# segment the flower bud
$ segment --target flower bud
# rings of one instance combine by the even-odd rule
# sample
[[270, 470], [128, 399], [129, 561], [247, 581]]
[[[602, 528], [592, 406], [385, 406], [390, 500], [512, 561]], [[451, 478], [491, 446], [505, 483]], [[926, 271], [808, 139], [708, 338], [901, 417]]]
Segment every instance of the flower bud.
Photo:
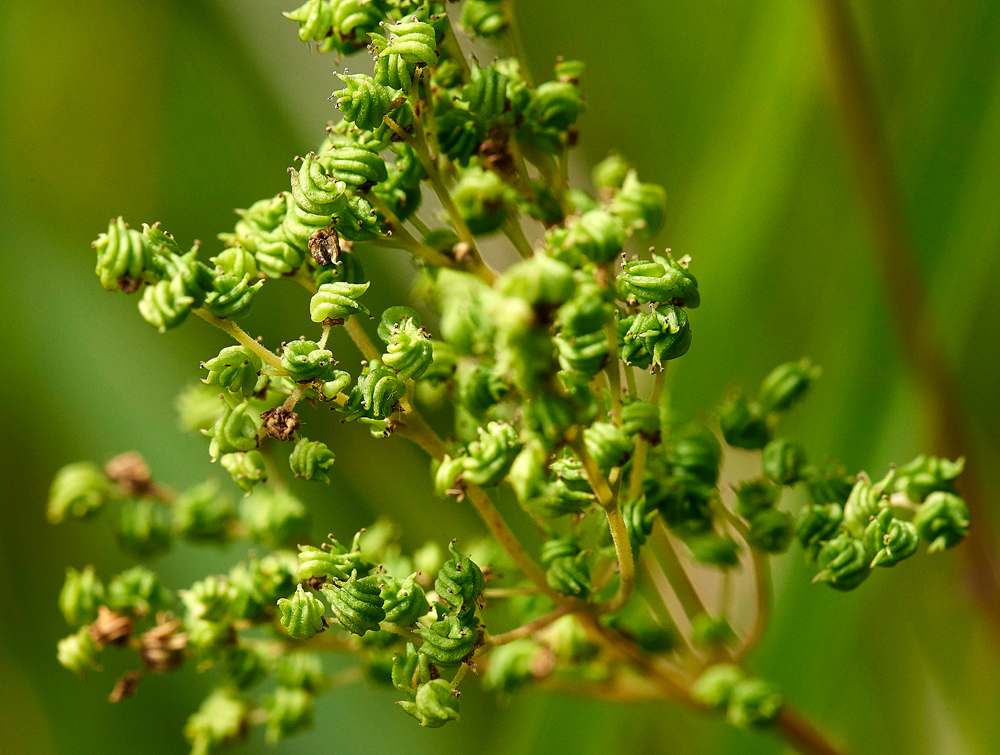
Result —
[[467, 446], [467, 455], [459, 457], [462, 461], [461, 474], [463, 479], [472, 484], [488, 486], [498, 483], [507, 473], [520, 448], [517, 432], [511, 424], [491, 422], [485, 428], [479, 427], [477, 439]]
[[820, 546], [835, 536], [838, 531], [843, 520], [843, 510], [839, 504], [831, 503], [822, 505], [809, 503], [800, 510], [796, 526], [796, 534], [803, 548], [817, 552]]
[[50, 522], [59, 523], [68, 517], [77, 518], [84, 518], [98, 511], [103, 505], [108, 493], [108, 484], [96, 466], [89, 462], [79, 462], [64, 466], [56, 475], [50, 488], [47, 516]]
[[215, 462], [221, 454], [252, 451], [258, 446], [257, 435], [260, 425], [259, 418], [255, 418], [254, 413], [249, 411], [249, 402], [245, 401], [235, 407], [226, 405], [223, 413], [209, 431], [202, 432], [212, 439], [209, 448], [211, 459]]
[[650, 312], [640, 312], [636, 315], [620, 321], [619, 328], [626, 328], [621, 334], [621, 358], [629, 365], [634, 365], [644, 369], [652, 364], [661, 367], [668, 361], [683, 356], [690, 348], [692, 334], [686, 311], [678, 307], [667, 305]]
[[640, 303], [662, 303], [681, 302], [685, 307], [696, 308], [700, 303], [697, 280], [688, 270], [687, 264], [688, 258], [677, 261], [668, 253], [665, 258], [653, 253], [652, 260], [634, 260], [626, 262], [618, 279], [618, 283], [624, 298], [633, 299]]
[[397, 402], [405, 395], [406, 385], [393, 369], [386, 367], [378, 360], [373, 360], [366, 365], [343, 410], [347, 413], [347, 419], [352, 420], [367, 417], [374, 419], [385, 419], [395, 410]]
[[812, 383], [821, 373], [820, 369], [811, 365], [809, 359], [803, 359], [797, 362], [789, 362], [775, 368], [762, 382], [758, 398], [762, 413], [768, 414], [787, 410], [804, 395]]
[[470, 557], [461, 553], [455, 546], [455, 540], [448, 545], [452, 556], [441, 568], [435, 581], [435, 589], [440, 599], [450, 607], [458, 617], [463, 617], [475, 611], [485, 584], [485, 580], [481, 570]]
[[403, 701], [398, 703], [404, 711], [415, 718], [422, 727], [435, 728], [442, 726], [450, 720], [459, 720], [459, 706], [456, 693], [445, 679], [434, 679], [420, 686], [413, 702]]
[[969, 524], [969, 510], [963, 499], [951, 492], [935, 491], [929, 495], [915, 515], [913, 522], [921, 538], [930, 544], [928, 552], [940, 551], [958, 544], [967, 535]]
[[162, 503], [148, 499], [144, 499], [137, 501], [129, 501], [123, 507], [120, 513], [118, 523], [118, 540], [122, 549], [141, 558], [151, 558], [168, 550], [172, 543], [172, 532], [170, 524], [170, 508]]
[[771, 432], [763, 416], [760, 407], [755, 403], [748, 403], [744, 396], [738, 395], [721, 408], [720, 423], [723, 436], [727, 444], [734, 447], [752, 450], [762, 449], [770, 442]]
[[604, 263], [610, 262], [621, 252], [626, 240], [625, 226], [619, 217], [601, 209], [595, 209], [585, 213], [577, 219], [572, 220], [569, 225], [569, 233], [566, 239], [565, 248], [582, 255], [593, 262]]
[[419, 379], [433, 362], [433, 346], [428, 333], [412, 318], [408, 317], [393, 326], [387, 345], [387, 352], [384, 357], [384, 362], [387, 367], [395, 370], [401, 379]]
[[456, 668], [469, 656], [473, 653], [479, 640], [478, 620], [472, 615], [463, 623], [456, 614], [449, 614], [444, 619], [436, 621], [427, 627], [418, 624], [414, 630], [424, 641], [418, 651], [424, 655], [434, 664], [442, 668]]
[[541, 564], [546, 568], [546, 581], [551, 588], [562, 594], [585, 598], [592, 589], [589, 569], [586, 562], [588, 554], [580, 549], [578, 539], [574, 537], [568, 537], [549, 540], [542, 545]]
[[385, 115], [389, 112], [391, 97], [387, 88], [371, 77], [364, 74], [345, 74], [336, 74], [344, 82], [345, 88], [333, 93], [331, 99], [336, 98], [338, 107], [344, 115], [344, 119], [355, 124], [362, 130], [370, 131], [381, 125]]
[[81, 573], [71, 568], [67, 569], [65, 582], [59, 596], [59, 607], [68, 625], [72, 628], [76, 628], [91, 622], [96, 618], [98, 605], [104, 601], [105, 592], [104, 587], [95, 574], [93, 566], [87, 566]]
[[305, 592], [300, 584], [295, 593], [289, 598], [282, 598], [277, 601], [277, 605], [280, 612], [279, 622], [285, 628], [289, 636], [295, 639], [307, 640], [326, 627], [323, 618], [325, 610], [324, 604], [310, 592]]
[[267, 472], [263, 456], [259, 450], [254, 449], [246, 452], [237, 452], [224, 454], [221, 458], [221, 464], [224, 469], [231, 474], [233, 481], [248, 494], [252, 492], [254, 486], [267, 480]]
[[420, 618], [430, 612], [430, 606], [427, 600], [423, 589], [415, 580], [416, 574], [412, 574], [401, 582], [387, 575], [382, 576], [381, 596], [383, 600], [383, 608], [385, 612], [385, 621], [404, 627], [413, 625]]
[[84, 676], [88, 670], [101, 670], [97, 660], [99, 648], [88, 633], [88, 628], [84, 627], [75, 633], [60, 640], [57, 645], [57, 659], [61, 665], [79, 675]]
[[791, 543], [794, 534], [795, 524], [794, 518], [786, 512], [771, 508], [755, 514], [750, 520], [748, 543], [755, 549], [768, 553], [775, 554], [785, 553]]
[[762, 467], [765, 476], [777, 484], [790, 486], [803, 479], [807, 462], [805, 450], [800, 444], [782, 438], [771, 441], [763, 450], [762, 457]]
[[255, 393], [262, 366], [262, 361], [256, 354], [242, 346], [231, 346], [224, 349], [215, 357], [201, 364], [202, 368], [209, 370], [209, 376], [202, 381], [207, 384], [217, 384], [231, 393], [238, 393], [249, 397]]
[[295, 477], [329, 483], [328, 473], [335, 463], [335, 455], [324, 443], [317, 441], [311, 441], [307, 438], [301, 438], [296, 444], [289, 458], [290, 467]]
[[891, 510], [886, 508], [869, 525], [865, 532], [866, 550], [875, 555], [871, 563], [872, 567], [879, 566], [890, 567], [915, 554], [919, 548], [920, 537], [914, 524], [896, 519], [892, 515]]
[[437, 46], [437, 37], [434, 27], [427, 23], [417, 20], [415, 15], [407, 19], [400, 20], [391, 25], [387, 24], [383, 27], [387, 33], [387, 45], [379, 54], [380, 58], [395, 54], [407, 62], [433, 67], [438, 63]]
[[301, 689], [290, 689], [278, 686], [273, 696], [266, 701], [265, 706], [268, 712], [267, 721], [266, 739], [268, 743], [273, 744], [312, 726], [314, 713], [313, 695]]
[[814, 578], [812, 582], [824, 582], [841, 591], [849, 591], [860, 585], [871, 573], [870, 563], [875, 555], [868, 552], [863, 541], [853, 537], [847, 532], [843, 532], [827, 542], [820, 548], [817, 559], [820, 570]]
[[[631, 169], [626, 176], [620, 190], [615, 195], [609, 206], [609, 211], [620, 217], [639, 239], [646, 240], [650, 239], [661, 229], [666, 215], [667, 197], [664, 188], [656, 184], [640, 182], [635, 171]], [[693, 307], [698, 304], [688, 304]]]
[[250, 285], [250, 280], [254, 277], [247, 273], [241, 276], [225, 275], [217, 277], [214, 281], [213, 287], [204, 300], [204, 306], [213, 316], [225, 319], [234, 320], [242, 319], [250, 315], [254, 298], [265, 281], [259, 280]]
[[132, 229], [120, 217], [110, 222], [107, 234], [103, 233], [91, 244], [97, 252], [97, 264], [95, 272], [99, 276], [102, 286], [109, 291], [135, 292], [144, 279], [151, 282], [155, 279], [155, 272], [150, 269], [153, 265], [153, 249], [147, 238], [139, 231]]

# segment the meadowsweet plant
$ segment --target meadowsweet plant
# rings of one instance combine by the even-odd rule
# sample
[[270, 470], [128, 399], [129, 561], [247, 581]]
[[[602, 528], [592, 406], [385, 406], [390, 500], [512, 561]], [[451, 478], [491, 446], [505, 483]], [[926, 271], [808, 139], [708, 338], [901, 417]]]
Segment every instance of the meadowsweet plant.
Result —
[[[506, 697], [529, 685], [621, 700], [669, 699], [722, 717], [738, 727], [771, 727], [804, 753], [838, 752], [745, 662], [763, 632], [769, 601], [769, 561], [798, 543], [819, 584], [846, 592], [916, 554], [951, 548], [967, 533], [969, 512], [953, 486], [964, 462], [925, 457], [873, 477], [811, 456], [779, 431], [782, 419], [821, 373], [805, 359], [776, 367], [755, 391], [731, 393], [700, 426], [675, 423], [669, 404], [668, 364], [688, 352], [701, 300], [694, 260], [668, 250], [642, 249], [665, 222], [666, 194], [616, 154], [595, 166], [590, 189], [568, 185], [566, 156], [578, 139], [575, 123], [585, 108], [583, 63], [559, 59], [547, 81], [533, 82], [522, 57], [509, 2], [468, 0], [461, 5], [409, 0], [310, 0], [285, 15], [320, 52], [368, 55], [373, 74], [337, 72], [341, 87], [331, 97], [341, 116], [290, 169], [282, 192], [249, 205], [209, 259], [156, 224], [133, 227], [117, 218], [94, 243], [101, 286], [137, 298], [140, 315], [160, 333], [199, 318], [231, 335], [235, 343], [204, 359], [200, 381], [179, 398], [183, 425], [205, 436], [209, 459], [223, 473], [180, 493], [158, 480], [138, 453], [64, 466], [52, 484], [48, 513], [52, 522], [105, 517], [140, 564], [114, 576], [70, 568], [58, 602], [71, 633], [58, 643], [58, 661], [82, 676], [101, 669], [102, 655], [129, 654], [133, 669], [109, 686], [113, 702], [132, 694], [147, 677], [194, 664], [218, 683], [184, 728], [194, 754], [216, 752], [260, 725], [273, 742], [311, 725], [317, 694], [362, 679], [396, 690], [402, 714], [429, 728], [460, 720], [460, 688], [475, 682]], [[438, 540], [405, 552], [390, 512], [367, 530], [310, 538], [301, 489], [329, 482], [345, 421], [368, 428], [373, 453], [407, 440], [420, 446], [432, 461], [425, 492], [477, 511], [491, 536], [481, 542], [457, 543], [442, 520]], [[254, 556], [188, 586], [165, 585], [149, 565], [178, 539], [199, 543], [252, 542]], [[301, 306], [301, 328], [280, 344], [265, 344], [241, 328], [263, 286], [299, 285], [312, 297]], [[411, 301], [372, 312], [365, 265], [388, 248], [409, 252], [419, 270]], [[719, 486], [723, 459], [753, 454], [755, 473], [733, 485]], [[480, 252], [483, 239], [505, 237], [521, 260], [504, 269]], [[496, 50], [477, 59], [462, 52], [455, 26]], [[493, 502], [507, 488], [523, 510], [509, 525]], [[357, 667], [332, 674], [323, 655], [350, 653]], [[333, 352], [328, 339], [335, 329], [344, 329], [357, 349]], [[519, 537], [535, 528], [542, 546], [526, 548]], [[736, 611], [740, 596], [753, 596], [754, 611]]]

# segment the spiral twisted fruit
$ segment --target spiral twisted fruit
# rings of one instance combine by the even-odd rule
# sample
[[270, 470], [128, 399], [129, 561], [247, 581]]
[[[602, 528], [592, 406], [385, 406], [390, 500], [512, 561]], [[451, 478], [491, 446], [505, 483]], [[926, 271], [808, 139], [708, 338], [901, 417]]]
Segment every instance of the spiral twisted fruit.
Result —
[[969, 510], [963, 499], [952, 493], [941, 491], [937, 491], [930, 494], [915, 515], [913, 522], [921, 538], [930, 543], [928, 552], [935, 552], [955, 546], [966, 536], [969, 526]]
[[148, 240], [141, 232], [129, 228], [121, 216], [110, 222], [107, 233], [103, 233], [91, 244], [97, 250], [97, 263], [95, 273], [99, 276], [102, 286], [109, 291], [124, 291], [128, 293], [134, 292], [143, 280], [153, 260], [153, 252]]
[[678, 262], [668, 253], [666, 257], [653, 254], [651, 261], [643, 260], [634, 260], [626, 262], [622, 273], [617, 280], [623, 298], [631, 298], [640, 303], [657, 303], [678, 302], [689, 308], [695, 308], [701, 304], [697, 281], [687, 268], [686, 257]]
[[474, 612], [485, 584], [485, 579], [480, 569], [470, 557], [459, 552], [453, 540], [448, 546], [452, 556], [441, 568], [435, 581], [435, 589], [440, 599], [449, 606], [457, 617], [465, 617]]
[[350, 283], [341, 281], [322, 284], [310, 300], [310, 316], [313, 322], [321, 323], [327, 320], [342, 320], [360, 313], [369, 314], [369, 310], [363, 305], [357, 301], [370, 287], [370, 282], [358, 283]]
[[240, 277], [233, 275], [222, 275], [216, 279], [213, 290], [209, 293], [205, 300], [204, 305], [210, 314], [223, 319], [236, 320], [244, 318], [250, 314], [254, 297], [264, 282], [260, 280], [251, 285], [250, 281], [252, 276], [247, 273]]
[[398, 158], [387, 168], [388, 178], [373, 189], [374, 194], [389, 207], [399, 220], [406, 220], [416, 212], [422, 202], [422, 190], [420, 184], [425, 175], [424, 169], [415, 150], [407, 144], [395, 144], [392, 148]]
[[379, 237], [380, 233], [377, 214], [372, 206], [363, 196], [353, 195], [348, 198], [347, 205], [336, 215], [336, 229], [341, 238], [357, 242], [367, 241]]
[[755, 549], [774, 554], [784, 553], [789, 547], [795, 532], [795, 521], [791, 515], [785, 512], [773, 508], [759, 512], [750, 519], [748, 542]]
[[497, 483], [505, 476], [519, 449], [518, 434], [513, 426], [505, 423], [491, 422], [485, 428], [479, 427], [477, 440], [469, 444], [462, 465], [462, 476], [467, 482], [477, 485], [491, 485]]
[[324, 284], [329, 283], [344, 282], [354, 284], [360, 284], [366, 282], [366, 276], [359, 255], [342, 248], [336, 263], [332, 265], [317, 268], [313, 273], [314, 282], [318, 288]]
[[231, 498], [219, 495], [218, 484], [214, 481], [210, 481], [189, 489], [176, 499], [172, 512], [172, 525], [175, 532], [191, 540], [225, 542], [229, 528], [236, 516], [236, 510]]
[[224, 454], [221, 459], [221, 464], [230, 474], [234, 482], [248, 494], [252, 491], [255, 485], [267, 479], [266, 466], [262, 454], [257, 449], [244, 452], [236, 452]]
[[289, 457], [289, 464], [295, 477], [324, 482], [329, 482], [328, 473], [335, 461], [335, 455], [324, 443], [317, 441], [311, 441], [307, 438], [302, 438], [297, 443]]
[[253, 278], [257, 276], [257, 267], [256, 260], [252, 253], [241, 245], [238, 244], [225, 250], [211, 260], [216, 266], [216, 271], [228, 276], [234, 276], [241, 279], [245, 274]]
[[72, 628], [77, 628], [91, 622], [96, 618], [98, 606], [104, 603], [105, 590], [103, 585], [96, 576], [93, 566], [87, 566], [81, 573], [71, 568], [67, 569], [65, 582], [59, 596], [59, 607], [68, 625]]
[[412, 574], [405, 579], [400, 581], [388, 575], [382, 577], [381, 595], [384, 602], [385, 620], [399, 626], [411, 626], [420, 618], [430, 612], [430, 606], [427, 600], [423, 589], [415, 580], [416, 574]]
[[309, 592], [305, 592], [300, 584], [293, 595], [289, 598], [281, 598], [276, 602], [280, 613], [279, 621], [286, 630], [289, 636], [295, 639], [308, 640], [325, 627], [323, 617], [325, 610], [324, 604]]
[[884, 509], [866, 528], [864, 537], [867, 551], [875, 554], [870, 566], [890, 567], [915, 554], [918, 550], [920, 539], [916, 526], [910, 522], [902, 521], [894, 518], [890, 509]]
[[461, 25], [470, 35], [487, 38], [496, 36], [506, 28], [507, 22], [503, 13], [501, 0], [467, 0], [462, 9]]
[[396, 55], [408, 63], [421, 64], [431, 67], [435, 66], [438, 62], [436, 33], [434, 27], [427, 23], [418, 20], [414, 15], [409, 19], [402, 19], [393, 25], [383, 25], [387, 33], [387, 43], [384, 49], [378, 54], [380, 58]]
[[327, 38], [325, 45], [321, 44], [320, 52], [335, 50], [346, 53], [365, 47], [368, 43], [368, 34], [377, 30], [386, 17], [380, 7], [384, 4], [363, 0], [330, 0], [334, 30], [334, 34]]
[[[477, 151], [485, 136], [484, 127], [470, 112], [450, 105], [442, 101], [435, 107], [435, 118], [438, 129], [438, 139], [441, 150], [451, 160], [464, 167], [469, 165], [470, 159]], [[487, 231], [472, 231], [476, 233], [484, 233]]]
[[841, 505], [834, 503], [827, 504], [808, 504], [800, 510], [796, 527], [796, 535], [804, 549], [817, 549], [824, 543], [833, 538], [838, 531], [843, 520], [843, 511]]
[[406, 700], [399, 703], [405, 712], [415, 718], [421, 726], [431, 728], [439, 728], [449, 721], [456, 721], [460, 719], [457, 693], [446, 680], [438, 678], [428, 681], [419, 687], [413, 701]]
[[374, 575], [358, 578], [356, 570], [346, 581], [332, 581], [323, 586], [322, 590], [329, 602], [335, 616], [342, 627], [354, 634], [363, 635], [369, 631], [378, 631], [380, 623], [385, 620], [386, 616], [383, 606], [383, 600], [377, 579]]
[[97, 512], [103, 505], [109, 492], [109, 484], [98, 468], [90, 462], [77, 462], [65, 466], [58, 471], [50, 487], [47, 515], [50, 522], [59, 523], [68, 517], [83, 518]]
[[362, 130], [370, 131], [382, 124], [383, 118], [390, 110], [391, 97], [387, 88], [372, 77], [364, 74], [346, 74], [336, 74], [345, 84], [344, 89], [334, 92], [330, 99], [336, 98], [338, 107], [344, 115], [345, 119], [353, 123]]
[[372, 41], [371, 48], [375, 55], [374, 78], [380, 85], [408, 93], [412, 84], [412, 77], [415, 70], [415, 65], [402, 59], [397, 52], [383, 57], [380, 54], [389, 43], [384, 35], [373, 33], [369, 35]]
[[325, 578], [347, 580], [353, 571], [369, 571], [372, 565], [364, 561], [358, 543], [357, 535], [351, 549], [346, 548], [336, 540], [320, 548], [299, 545], [299, 560], [298, 575], [300, 579]]
[[541, 561], [546, 570], [546, 580], [549, 586], [562, 594], [585, 598], [591, 591], [590, 573], [586, 563], [587, 553], [581, 551], [577, 537], [566, 537], [547, 541], [543, 546], [541, 554]]
[[323, 41], [331, 32], [333, 24], [332, 10], [327, 0], [308, 0], [302, 5], [294, 10], [281, 14], [286, 18], [299, 24], [298, 36], [301, 41]]
[[315, 153], [310, 152], [303, 159], [299, 171], [293, 168], [289, 169], [291, 176], [291, 191], [296, 205], [305, 212], [315, 215], [329, 216], [343, 208], [346, 201], [346, 185], [326, 173], [324, 164], [317, 158]]
[[676, 306], [667, 305], [650, 312], [640, 312], [633, 317], [626, 318], [620, 322], [620, 327], [628, 325], [622, 337], [621, 355], [626, 364], [633, 364], [644, 369], [652, 365], [661, 367], [668, 361], [685, 355], [690, 347], [692, 335], [687, 315], [684, 309]]
[[419, 649], [420, 653], [427, 656], [432, 663], [443, 668], [453, 668], [459, 666], [463, 660], [473, 653], [479, 640], [478, 620], [473, 616], [465, 623], [452, 613], [444, 618], [433, 623], [428, 628], [418, 624], [414, 631], [423, 639], [423, 643]]
[[573, 337], [565, 337], [560, 333], [555, 339], [560, 367], [567, 371], [577, 373], [589, 379], [595, 375], [601, 370], [608, 359], [609, 349], [607, 338], [602, 330], [597, 330], [591, 333]]
[[420, 379], [434, 360], [433, 346], [429, 335], [411, 316], [393, 326], [384, 359], [385, 365], [397, 371], [401, 379]]
[[667, 197], [663, 186], [639, 182], [636, 171], [629, 170], [622, 185], [609, 206], [609, 211], [619, 216], [638, 238], [645, 240], [652, 238], [662, 227], [666, 213]]
[[312, 726], [314, 715], [314, 696], [303, 689], [290, 689], [279, 686], [265, 704], [268, 713], [265, 739], [270, 745], [302, 731]]
[[290, 373], [290, 378], [296, 382], [307, 382], [326, 376], [334, 364], [333, 356], [330, 351], [319, 347], [314, 341], [299, 340], [286, 344], [282, 352], [281, 366]]
[[853, 537], [847, 532], [841, 532], [839, 535], [825, 543], [819, 551], [817, 560], [821, 570], [814, 578], [813, 582], [826, 582], [836, 589], [846, 591], [854, 589], [862, 583], [871, 573], [870, 563], [875, 555], [868, 552], [863, 541]]
[[218, 460], [220, 454], [251, 451], [257, 447], [257, 433], [259, 426], [249, 408], [249, 403], [245, 401], [235, 407], [231, 407], [227, 404], [224, 412], [210, 430], [202, 432], [211, 438], [210, 449], [210, 455], [213, 461]]
[[911, 502], [921, 502], [934, 491], [955, 493], [954, 481], [964, 468], [965, 458], [960, 458], [953, 462], [948, 459], [921, 455], [899, 469], [894, 485], [894, 489], [905, 494]]
[[807, 462], [806, 452], [802, 445], [787, 439], [782, 438], [771, 441], [763, 450], [762, 457], [762, 468], [765, 476], [777, 484], [790, 486], [800, 481], [804, 478]]
[[216, 357], [201, 363], [201, 367], [209, 371], [208, 377], [201, 381], [207, 384], [216, 384], [233, 393], [239, 393], [245, 396], [251, 396], [255, 391], [262, 367], [262, 361], [256, 354], [242, 346], [231, 346], [222, 349]]
[[645, 543], [652, 530], [655, 519], [658, 512], [655, 508], [647, 511], [647, 502], [645, 496], [629, 501], [622, 506], [622, 514], [632, 548], [633, 559], [637, 559], [639, 554], [639, 547]]
[[505, 111], [507, 104], [506, 92], [508, 81], [507, 77], [498, 70], [494, 64], [482, 68], [476, 63], [471, 70], [471, 82], [463, 87], [462, 94], [462, 99], [468, 106], [469, 110], [482, 125], [488, 128], [497, 122]]
[[367, 365], [365, 370], [359, 378], [352, 395], [357, 391], [358, 401], [364, 410], [374, 419], [384, 419], [392, 413], [396, 404], [405, 393], [406, 388], [404, 383], [393, 369], [386, 367], [378, 360], [374, 360]]
[[178, 326], [184, 322], [191, 310], [195, 300], [186, 291], [182, 277], [178, 275], [168, 279], [164, 279], [146, 288], [138, 305], [140, 313], [144, 319], [161, 333]]
[[607, 422], [596, 422], [583, 432], [586, 450], [596, 462], [602, 472], [607, 473], [615, 466], [619, 466], [624, 462], [631, 450], [631, 442], [628, 437], [619, 427]]

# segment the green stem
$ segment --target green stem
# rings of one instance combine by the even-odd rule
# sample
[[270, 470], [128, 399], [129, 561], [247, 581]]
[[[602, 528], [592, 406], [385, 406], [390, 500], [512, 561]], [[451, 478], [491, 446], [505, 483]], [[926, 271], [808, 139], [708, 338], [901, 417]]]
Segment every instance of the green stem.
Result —
[[431, 232], [431, 230], [417, 214], [413, 214], [407, 220], [420, 234], [426, 238]]
[[511, 242], [522, 258], [527, 259], [533, 257], [534, 253], [530, 243], [525, 235], [517, 217], [508, 217], [503, 221], [502, 228], [503, 232]]
[[423, 259], [432, 265], [455, 268], [459, 267], [453, 259], [449, 258], [413, 237], [392, 210], [380, 199], [373, 192], [369, 192], [368, 199], [371, 203], [386, 219], [392, 234], [390, 238], [377, 240], [381, 245], [394, 246], [404, 249]]
[[280, 358], [252, 338], [236, 324], [229, 320], [215, 317], [206, 310], [198, 308], [193, 310], [194, 314], [228, 334], [242, 345], [254, 353], [269, 365], [285, 373]]
[[558, 607], [551, 612], [529, 623], [504, 633], [496, 635], [488, 635], [487, 646], [498, 646], [510, 643], [516, 640], [532, 636], [536, 632], [548, 626], [563, 616], [573, 611], [574, 607], [570, 603]]
[[627, 365], [624, 370], [626, 378], [626, 383], [629, 394], [633, 399], [638, 399], [638, 391], [635, 376], [635, 368]]
[[531, 76], [527, 61], [527, 57], [517, 22], [514, 0], [503, 0], [502, 9], [507, 25], [506, 31], [514, 56], [519, 61], [522, 78], [531, 87]]
[[707, 612], [705, 605], [690, 579], [675, 550], [665, 527], [661, 521], [657, 520], [654, 524], [653, 534], [657, 544], [657, 559], [689, 620], [698, 615]]
[[769, 620], [772, 600], [772, 585], [770, 565], [768, 555], [750, 546], [748, 529], [744, 522], [720, 502], [716, 508], [722, 515], [728, 524], [743, 540], [751, 555], [755, 584], [755, 614], [754, 621], [749, 633], [742, 641], [734, 654], [737, 661], [741, 660], [759, 644]]
[[611, 396], [611, 410], [613, 422], [617, 425], [621, 426], [622, 392], [620, 369], [620, 363], [617, 357], [617, 335], [615, 326], [613, 322], [609, 322], [604, 329], [608, 344], [610, 358], [605, 368], [605, 373], [608, 379]]

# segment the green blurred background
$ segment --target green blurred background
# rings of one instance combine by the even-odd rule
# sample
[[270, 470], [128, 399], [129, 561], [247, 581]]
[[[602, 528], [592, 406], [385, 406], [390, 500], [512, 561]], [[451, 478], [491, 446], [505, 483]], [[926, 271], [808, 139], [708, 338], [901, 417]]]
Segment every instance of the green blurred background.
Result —
[[[182, 726], [211, 683], [192, 669], [143, 682], [137, 697], [112, 707], [106, 701], [117, 667], [81, 684], [55, 662], [54, 642], [67, 632], [54, 602], [67, 565], [94, 563], [105, 577], [127, 566], [108, 531], [82, 525], [48, 526], [43, 507], [49, 480], [61, 464], [136, 449], [148, 456], [159, 478], [181, 488], [211, 474], [203, 440], [177, 431], [172, 399], [225, 340], [199, 321], [160, 337], [136, 315], [134, 299], [104, 294], [94, 278], [91, 239], [119, 212], [134, 224], [159, 220], [183, 242], [200, 237], [213, 252], [215, 233], [233, 226], [232, 210], [286, 187], [290, 160], [316, 146], [330, 117], [335, 61], [300, 44], [279, 0], [99, 0], [88, 2], [1, 0], [0, 25], [0, 404], [0, 753], [184, 753]], [[785, 425], [815, 455], [836, 454], [852, 469], [882, 470], [889, 461], [905, 462], [932, 442], [895, 334], [828, 89], [814, 3], [797, 0], [627, 0], [521, 1], [525, 43], [537, 78], [548, 74], [556, 54], [587, 60], [588, 111], [576, 160], [581, 173], [616, 146], [671, 195], [670, 220], [657, 242], [694, 257], [705, 304], [695, 313], [696, 343], [675, 377], [676, 405], [688, 417], [709, 406], [733, 383], [753, 385], [777, 362], [809, 354], [825, 371], [814, 392]], [[989, 0], [884, 0], [854, 6], [932, 314], [958, 382], [988, 507], [996, 512], [1000, 471], [1000, 265], [1000, 3]], [[805, 713], [854, 753], [1000, 753], [1000, 651], [964, 586], [959, 553], [915, 559], [846, 595], [811, 585], [795, 549], [777, 567], [775, 617], [751, 666], [778, 683]], [[365, 754], [393, 748], [411, 753], [778, 753], [785, 748], [771, 736], [744, 734], [668, 705], [609, 705], [528, 693], [501, 707], [470, 690], [458, 726], [419, 730], [385, 691], [355, 686], [321, 698], [316, 729], [273, 750]], [[337, 475], [328, 489], [299, 487], [314, 512], [314, 533], [347, 535], [386, 508], [407, 530], [409, 544], [482, 532], [470, 509], [431, 497], [425, 459], [399, 439], [385, 442], [404, 472], [387, 479], [363, 434], [336, 427]], [[269, 284], [248, 326], [272, 343], [300, 335], [305, 293]], [[158, 564], [173, 587], [226, 567], [245, 551], [181, 546]], [[402, 253], [367, 258], [376, 307], [400, 297], [412, 270]], [[271, 751], [256, 737], [242, 752]], [[455, 521], [446, 533], [432, 526], [446, 516]]]

